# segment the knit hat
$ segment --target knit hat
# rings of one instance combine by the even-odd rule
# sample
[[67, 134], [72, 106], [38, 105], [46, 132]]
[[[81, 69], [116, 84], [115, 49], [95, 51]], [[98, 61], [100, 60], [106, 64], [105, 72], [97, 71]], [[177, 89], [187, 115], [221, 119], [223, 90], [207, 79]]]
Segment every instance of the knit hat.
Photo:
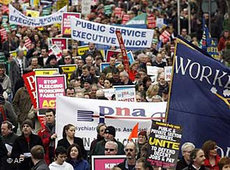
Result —
[[146, 140], [147, 138], [147, 132], [143, 130], [144, 131], [140, 131], [138, 135], [139, 136], [140, 135], [145, 136]]
[[113, 135], [114, 138], [116, 134], [116, 131], [114, 127], [113, 126], [109, 126], [105, 129], [105, 133], [109, 133], [109, 134]]
[[21, 123], [21, 128], [26, 124], [30, 126], [32, 128], [33, 128], [33, 124], [31, 120], [29, 119], [25, 119], [27, 120], [23, 121], [22, 125]]

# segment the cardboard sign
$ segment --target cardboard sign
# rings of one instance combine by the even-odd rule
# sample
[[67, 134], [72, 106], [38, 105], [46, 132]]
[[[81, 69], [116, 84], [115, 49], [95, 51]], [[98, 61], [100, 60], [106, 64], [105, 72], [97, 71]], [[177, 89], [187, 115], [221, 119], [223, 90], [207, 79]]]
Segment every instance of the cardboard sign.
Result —
[[81, 14], [79, 13], [68, 12], [64, 12], [63, 14], [62, 21], [62, 27], [61, 32], [63, 36], [67, 36], [70, 37], [71, 35], [71, 23], [70, 19], [72, 16], [77, 18], [81, 18]]

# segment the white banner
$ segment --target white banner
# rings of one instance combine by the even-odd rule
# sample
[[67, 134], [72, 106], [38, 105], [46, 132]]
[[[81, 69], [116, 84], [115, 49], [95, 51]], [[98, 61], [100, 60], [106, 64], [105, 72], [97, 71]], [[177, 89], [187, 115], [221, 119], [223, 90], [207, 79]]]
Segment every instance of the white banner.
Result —
[[71, 38], [75, 40], [89, 42], [93, 42], [97, 44], [102, 44], [111, 46], [115, 46], [119, 47], [119, 43], [116, 36], [116, 29], [120, 29], [124, 42], [125, 47], [148, 48], [152, 47], [151, 46], [152, 40], [153, 38], [154, 30], [146, 29], [140, 29], [123, 27], [119, 27], [110, 25], [106, 25], [88, 21], [81, 19], [72, 17], [71, 22]]
[[91, 142], [97, 137], [96, 126], [97, 128], [98, 123], [104, 121], [107, 126], [113, 125], [116, 129], [116, 139], [120, 141], [125, 144], [126, 143], [131, 132], [133, 127], [139, 122], [139, 130], [147, 130], [151, 128], [151, 119], [160, 120], [165, 119], [166, 102], [149, 103], [145, 102], [144, 103], [138, 102], [123, 102], [119, 101], [99, 100], [88, 99], [74, 98], [63, 96], [58, 96], [56, 100], [56, 130], [58, 137], [59, 141], [62, 137], [62, 132], [64, 125], [71, 123], [76, 126], [76, 136], [82, 138], [84, 143], [85, 149], [89, 150]]
[[67, 11], [67, 6], [64, 7], [55, 13], [51, 15], [47, 16], [39, 17], [35, 18], [26, 16], [19, 11], [10, 4], [9, 5], [9, 20], [10, 24], [20, 25], [24, 26], [39, 27], [50, 25], [57, 23], [61, 23], [62, 21], [62, 13]]

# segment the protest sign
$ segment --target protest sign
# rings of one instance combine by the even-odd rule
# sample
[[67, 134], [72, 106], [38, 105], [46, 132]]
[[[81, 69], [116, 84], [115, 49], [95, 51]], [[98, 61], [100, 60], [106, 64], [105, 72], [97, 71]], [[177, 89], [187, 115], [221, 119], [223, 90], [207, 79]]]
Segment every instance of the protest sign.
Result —
[[26, 16], [19, 11], [10, 4], [9, 5], [9, 23], [12, 24], [26, 26], [36, 27], [40, 27], [50, 25], [57, 23], [61, 23], [62, 21], [62, 13], [67, 11], [67, 7], [66, 6], [61, 9], [55, 13], [48, 16], [38, 17], [37, 18], [31, 17]]
[[116, 165], [122, 162], [123, 162], [126, 157], [125, 155], [93, 155], [91, 159], [92, 165], [92, 169], [95, 170], [109, 170], [115, 166]]
[[26, 16], [32, 17], [36, 18], [39, 17], [39, 11], [32, 10], [28, 10], [27, 8], [26, 12]]
[[158, 67], [154, 66], [147, 66], [147, 75], [152, 75], [157, 77], [159, 71], [163, 69], [163, 68]]
[[150, 48], [152, 44], [153, 34], [154, 34], [154, 30], [146, 29], [141, 29], [124, 27], [120, 27], [111, 25], [107, 25], [88, 21], [77, 18], [72, 17], [71, 28], [71, 38], [75, 40], [89, 42], [93, 42], [96, 44], [102, 44], [106, 45], [119, 47], [119, 43], [116, 37], [115, 33], [117, 29], [119, 29], [122, 35], [124, 42], [125, 47], [140, 48]]
[[92, 0], [84, 0], [82, 1], [81, 2], [81, 10], [82, 8], [81, 12], [83, 15], [87, 15], [90, 14], [91, 10], [91, 4]]
[[8, 5], [11, 1], [12, 0], [0, 0], [0, 4]]
[[136, 98], [135, 85], [123, 85], [121, 86], [113, 86], [115, 89], [116, 101], [120, 101], [135, 102], [136, 100]]
[[147, 159], [151, 164], [153, 166], [165, 168], [175, 168], [177, 163], [177, 160], [180, 148], [180, 143], [182, 136], [182, 130], [180, 126], [170, 124], [161, 122], [157, 122], [153, 121], [152, 123], [152, 127], [150, 131], [150, 134], [148, 144], [148, 157]]
[[128, 51], [130, 52], [127, 52], [127, 55], [129, 60], [130, 66], [134, 61], [134, 59], [132, 51]]
[[119, 51], [111, 50], [107, 50], [106, 57], [106, 61], [109, 62], [110, 60], [111, 55], [112, 56], [116, 56], [121, 52]]
[[156, 21], [156, 25], [158, 28], [162, 28], [164, 25], [164, 18], [157, 18]]
[[108, 89], [102, 89], [104, 93], [104, 95], [107, 99], [111, 100], [112, 99], [112, 95], [115, 95], [115, 89], [114, 88], [110, 88]]
[[63, 49], [68, 49], [68, 42], [67, 38], [51, 38], [47, 41], [49, 42], [49, 47], [51, 47], [53, 45], [58, 45], [56, 46], [60, 48], [58, 49], [65, 50]]
[[67, 79], [69, 82], [71, 74], [76, 70], [77, 66], [76, 64], [69, 64], [67, 65], [60, 65], [61, 70], [62, 68], [63, 73], [67, 74]]
[[165, 81], [170, 81], [171, 80], [172, 70], [172, 66], [165, 66], [164, 69], [165, 77]]
[[78, 55], [82, 56], [83, 54], [84, 56], [85, 52], [89, 50], [89, 46], [79, 46], [78, 49]]
[[128, 105], [127, 102], [118, 101], [100, 100], [77, 98], [62, 96], [58, 96], [56, 102], [56, 131], [58, 138], [57, 140], [61, 139], [62, 137], [63, 126], [70, 123], [76, 126], [76, 135], [82, 138], [85, 146], [86, 150], [89, 150], [91, 142], [95, 139], [97, 135], [96, 128], [99, 122], [103, 122], [109, 125], [116, 127], [116, 139], [124, 144], [126, 143], [134, 125], [139, 121], [139, 130], [148, 130], [151, 126], [151, 119], [160, 120], [164, 119], [165, 116], [166, 102], [153, 103], [135, 102], [130, 102]]
[[78, 18], [81, 18], [81, 14], [79, 13], [68, 12], [64, 12], [63, 14], [62, 21], [62, 27], [61, 32], [63, 36], [71, 36], [71, 23], [70, 25], [71, 21], [70, 20], [71, 16]]
[[65, 75], [59, 75], [41, 76], [37, 76], [36, 74], [35, 79], [36, 84], [37, 100], [37, 105], [39, 109], [44, 109], [55, 108], [56, 106], [56, 96], [64, 96], [65, 94], [66, 83], [66, 79]]
[[50, 75], [59, 74], [59, 72], [58, 68], [43, 68], [39, 69], [34, 69], [35, 73], [35, 75]]
[[49, 48], [49, 56], [53, 54], [54, 55], [58, 58], [56, 59], [59, 60], [62, 58], [62, 50], [55, 44], [53, 45]]

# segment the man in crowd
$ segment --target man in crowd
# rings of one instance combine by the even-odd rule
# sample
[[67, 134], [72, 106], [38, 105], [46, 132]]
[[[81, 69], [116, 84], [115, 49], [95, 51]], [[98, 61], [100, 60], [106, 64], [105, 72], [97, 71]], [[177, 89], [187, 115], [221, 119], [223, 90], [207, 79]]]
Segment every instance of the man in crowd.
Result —
[[116, 155], [118, 151], [118, 144], [116, 142], [112, 141], [107, 141], [105, 145], [105, 155]]
[[123, 144], [115, 139], [116, 131], [114, 127], [112, 126], [108, 126], [105, 130], [104, 135], [104, 139], [96, 144], [96, 145], [92, 153], [92, 155], [104, 155], [105, 153], [105, 145], [107, 141], [113, 141], [117, 143], [118, 147], [118, 149], [117, 154], [119, 155], [123, 155], [124, 153], [123, 147], [124, 148]]
[[65, 148], [61, 146], [60, 146], [56, 148], [55, 153], [55, 161], [50, 164], [49, 166], [50, 170], [74, 170], [72, 165], [68, 163], [65, 161], [67, 157], [67, 152]]
[[71, 97], [76, 97], [75, 89], [72, 87], [67, 87], [66, 92], [66, 96]]
[[136, 164], [137, 148], [135, 144], [136, 143], [130, 142], [128, 142], [125, 147], [124, 151], [125, 151], [126, 158], [122, 163], [118, 164], [118, 167], [122, 169], [123, 170], [127, 170], [134, 169], [134, 168]]
[[55, 132], [55, 111], [52, 109], [47, 109], [45, 113], [45, 118], [46, 122], [45, 127], [41, 129], [38, 133], [38, 134], [41, 138], [44, 145], [45, 153], [45, 160], [48, 165], [54, 160], [54, 152], [55, 142], [54, 144], [56, 137], [57, 139], [57, 134]]
[[102, 72], [106, 75], [109, 73], [113, 73], [111, 74], [116, 73], [118, 72], [118, 70], [115, 65], [116, 63], [116, 57], [114, 56], [112, 56], [110, 57], [109, 66], [105, 68]]
[[46, 163], [44, 159], [45, 152], [43, 147], [41, 145], [37, 145], [33, 147], [32, 146], [31, 153], [31, 158], [34, 165], [32, 169], [35, 170], [49, 170], [49, 168]]
[[187, 167], [182, 170], [206, 170], [205, 166], [204, 168], [205, 155], [203, 150], [201, 149], [195, 148], [190, 154], [190, 162], [191, 162], [188, 167]]

